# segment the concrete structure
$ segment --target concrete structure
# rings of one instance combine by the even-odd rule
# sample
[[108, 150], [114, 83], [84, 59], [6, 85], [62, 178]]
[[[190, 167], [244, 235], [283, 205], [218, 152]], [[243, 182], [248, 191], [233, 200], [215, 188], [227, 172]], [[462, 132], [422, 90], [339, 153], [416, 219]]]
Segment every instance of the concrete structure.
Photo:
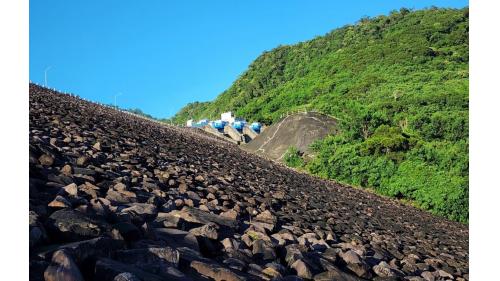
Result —
[[235, 121], [235, 117], [233, 112], [229, 111], [229, 112], [222, 113], [221, 116], [221, 120], [224, 121], [225, 121], [231, 124]]
[[209, 125], [205, 125], [207, 126], [203, 126], [202, 129], [207, 132], [214, 134], [214, 135], [223, 136], [223, 134], [221, 133], [216, 129]]
[[224, 129], [224, 133], [228, 135], [232, 139], [237, 141], [240, 142], [244, 141], [242, 134], [241, 134], [235, 129], [231, 126], [225, 126]]
[[[226, 138], [232, 142], [239, 143], [246, 143], [250, 141], [257, 136], [259, 132], [250, 128], [245, 119], [241, 118], [235, 117], [233, 112], [229, 111], [221, 114], [221, 119], [213, 121], [209, 121], [208, 119], [202, 119], [196, 122], [192, 118], [186, 122], [186, 127], [194, 127], [201, 128], [207, 132], [216, 135]], [[258, 124], [258, 123], [255, 122], [251, 125]], [[246, 131], [247, 133], [243, 132]]]
[[218, 137], [224, 138], [226, 140], [232, 143], [239, 145], [239, 141], [235, 140], [234, 139], [225, 137], [223, 133], [220, 132], [216, 129], [209, 125], [207, 125], [202, 128], [205, 131]]
[[255, 132], [252, 128], [248, 126], [244, 126], [243, 129], [243, 134], [247, 136], [252, 140], [259, 134]]

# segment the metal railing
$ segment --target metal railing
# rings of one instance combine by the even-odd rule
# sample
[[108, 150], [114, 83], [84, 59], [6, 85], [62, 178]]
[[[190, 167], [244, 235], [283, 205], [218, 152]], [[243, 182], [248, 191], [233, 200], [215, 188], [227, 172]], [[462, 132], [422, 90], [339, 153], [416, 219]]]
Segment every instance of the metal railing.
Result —
[[293, 110], [285, 112], [287, 113], [283, 113], [280, 115], [280, 119], [283, 119], [295, 114], [301, 113], [305, 114], [310, 113], [316, 113], [324, 115], [332, 118], [338, 120], [342, 121], [344, 120], [340, 118], [316, 109], [300, 108]]

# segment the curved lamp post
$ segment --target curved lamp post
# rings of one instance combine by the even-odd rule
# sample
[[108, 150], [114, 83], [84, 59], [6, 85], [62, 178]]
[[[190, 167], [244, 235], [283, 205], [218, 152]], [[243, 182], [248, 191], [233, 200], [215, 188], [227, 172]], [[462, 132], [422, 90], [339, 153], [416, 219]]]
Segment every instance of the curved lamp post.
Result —
[[114, 105], [117, 110], [117, 98], [116, 100], [117, 97], [122, 95], [122, 93], [120, 92], [114, 96]]
[[47, 79], [47, 73], [49, 69], [50, 71], [51, 67], [50, 65], [49, 67], [47, 67], [44, 71], [45, 85], [46, 88], [48, 86]]

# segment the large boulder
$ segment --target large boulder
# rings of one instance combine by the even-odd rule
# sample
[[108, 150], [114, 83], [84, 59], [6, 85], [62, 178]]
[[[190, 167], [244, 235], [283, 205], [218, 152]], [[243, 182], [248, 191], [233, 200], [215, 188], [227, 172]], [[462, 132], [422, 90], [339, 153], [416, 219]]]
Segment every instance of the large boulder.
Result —
[[33, 211], [29, 211], [29, 244], [30, 248], [31, 248], [41, 243], [47, 239], [47, 236], [44, 228], [42, 224], [39, 220], [39, 218], [38, 214]]
[[291, 244], [285, 247], [285, 262], [290, 266], [296, 261], [300, 259], [304, 259], [302, 252], [303, 249], [297, 244]]
[[54, 162], [54, 157], [50, 155], [46, 154], [44, 154], [40, 156], [38, 160], [40, 163], [41, 164], [45, 166], [52, 166]]
[[146, 203], [132, 203], [129, 208], [128, 206], [127, 208], [121, 210], [121, 213], [128, 214], [129, 214], [132, 220], [133, 221], [139, 223], [137, 224], [142, 224], [143, 222], [147, 220], [152, 219], [156, 216], [157, 212], [157, 209], [155, 205]]
[[182, 247], [187, 247], [199, 252], [200, 250], [200, 246], [196, 237], [196, 236], [189, 232], [176, 229], [163, 228], [159, 228], [154, 230], [155, 234], [157, 238], [164, 241], [169, 245], [175, 248]]
[[175, 268], [178, 266], [179, 260], [179, 255], [180, 255], [178, 251], [169, 247], [163, 247], [159, 248], [148, 248], [124, 250], [118, 251], [116, 254], [116, 259], [122, 263], [131, 264], [140, 269], [153, 273], [160, 275], [169, 275], [172, 267]]
[[113, 230], [118, 232], [123, 239], [127, 241], [135, 241], [140, 239], [144, 236], [143, 235], [140, 229], [132, 223], [128, 222], [121, 222], [117, 223], [112, 226]]
[[147, 264], [152, 263], [167, 263], [172, 265], [177, 266], [179, 262], [179, 258], [180, 254], [177, 250], [170, 247], [162, 247], [160, 248], [147, 248], [137, 249], [121, 250], [117, 252], [117, 259], [122, 262], [127, 263], [143, 263]]
[[274, 249], [274, 245], [270, 242], [260, 239], [253, 241], [252, 246], [252, 252], [255, 258], [257, 259], [268, 260], [272, 260], [276, 259], [276, 254]]
[[394, 277], [400, 276], [404, 275], [402, 274], [398, 271], [390, 267], [385, 261], [381, 261], [379, 264], [373, 267], [373, 270], [377, 276], [384, 277]]
[[64, 197], [60, 195], [57, 195], [52, 201], [48, 203], [48, 206], [55, 209], [65, 208], [69, 208], [73, 206], [72, 205], [71, 202]]
[[301, 259], [297, 259], [291, 266], [291, 268], [292, 268], [296, 271], [297, 275], [298, 276], [305, 279], [312, 279], [313, 276], [311, 270], [307, 264]]
[[200, 252], [188, 247], [179, 247], [175, 249], [180, 252], [179, 253], [179, 268], [183, 270], [189, 270], [191, 267], [191, 262], [195, 261], [199, 261], [207, 263], [211, 263], [211, 260], [203, 256]]
[[114, 203], [119, 204], [125, 204], [130, 203], [137, 202], [137, 199], [135, 193], [128, 191], [124, 190], [120, 190], [118, 191], [110, 188], [107, 192], [107, 193], [105, 198]]
[[345, 263], [347, 268], [351, 270], [353, 272], [358, 276], [364, 278], [371, 278], [372, 276], [371, 271], [370, 273], [370, 268], [366, 263], [357, 253], [352, 250], [348, 250], [347, 252], [343, 253], [340, 254], [340, 256]]
[[234, 220], [207, 212], [196, 208], [185, 206], [179, 211], [175, 210], [169, 213], [174, 216], [181, 218], [189, 222], [196, 223], [204, 225], [210, 223], [215, 223], [219, 225], [219, 226], [223, 226], [234, 229], [238, 227], [238, 223]]
[[170, 270], [168, 277], [164, 275], [162, 276], [145, 271], [136, 267], [132, 265], [119, 262], [111, 259], [105, 258], [101, 258], [96, 261], [95, 267], [95, 274], [94, 279], [104, 281], [113, 281], [116, 277], [122, 273], [130, 273], [134, 275], [138, 278], [143, 281], [150, 281], [173, 280], [188, 280], [184, 275], [177, 270]]
[[353, 275], [349, 274], [337, 268], [334, 268], [334, 269], [314, 275], [313, 279], [315, 280], [313, 281], [361, 281], [366, 280]]
[[30, 259], [29, 262], [29, 280], [31, 281], [35, 281], [44, 280], [44, 273], [47, 268], [50, 264], [50, 263], [44, 260]]
[[65, 280], [70, 281], [84, 281], [83, 277], [78, 267], [71, 256], [64, 250], [59, 250], [53, 253], [51, 264], [47, 268], [44, 273], [44, 279], [47, 281], [61, 281]]
[[289, 244], [291, 244], [297, 241], [294, 235], [289, 231], [285, 229], [277, 233], [271, 235], [271, 238], [278, 244], [282, 246]]
[[71, 209], [63, 209], [55, 212], [50, 215], [46, 223], [47, 229], [52, 238], [65, 241], [77, 241], [100, 236], [109, 226], [106, 222], [89, 217], [82, 213]]
[[239, 275], [228, 269], [218, 265], [212, 264], [207, 263], [199, 261], [193, 261], [190, 266], [200, 274], [211, 278], [216, 281], [240, 281], [247, 279]]
[[59, 250], [63, 250], [71, 255], [78, 264], [84, 263], [89, 259], [94, 259], [98, 257], [105, 256], [110, 256], [115, 253], [115, 251], [124, 247], [124, 243], [122, 241], [116, 240], [106, 237], [98, 237], [92, 239], [75, 242], [49, 247], [37, 253], [40, 258], [46, 259], [51, 256], [54, 252]]
[[259, 214], [255, 217], [255, 220], [261, 222], [272, 224], [275, 224], [277, 220], [277, 219], [269, 210], [265, 210], [265, 211]]
[[137, 276], [133, 274], [128, 272], [124, 272], [124, 273], [117, 274], [113, 280], [114, 281], [141, 281]]
[[203, 226], [191, 229], [189, 232], [196, 236], [198, 236], [205, 237], [210, 239], [217, 240], [219, 237], [219, 227], [217, 224], [213, 223], [209, 223]]

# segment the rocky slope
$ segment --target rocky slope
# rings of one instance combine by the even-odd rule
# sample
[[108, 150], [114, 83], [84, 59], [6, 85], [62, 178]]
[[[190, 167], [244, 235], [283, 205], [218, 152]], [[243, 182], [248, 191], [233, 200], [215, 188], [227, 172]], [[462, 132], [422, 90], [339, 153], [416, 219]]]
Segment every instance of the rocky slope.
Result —
[[311, 152], [308, 146], [316, 140], [322, 139], [328, 135], [335, 133], [336, 125], [336, 120], [326, 115], [315, 112], [300, 112], [288, 116], [276, 123], [272, 125], [247, 144], [242, 145], [241, 148], [247, 151], [255, 153], [271, 159], [281, 161], [285, 153], [290, 146], [297, 148], [301, 152], [307, 155]]
[[467, 226], [434, 217], [425, 212], [375, 195], [308, 176], [240, 150], [237, 146], [188, 130], [163, 125], [30, 84], [29, 162], [30, 170], [29, 205], [30, 280], [308, 280], [427, 280], [468, 280], [468, 231]]

